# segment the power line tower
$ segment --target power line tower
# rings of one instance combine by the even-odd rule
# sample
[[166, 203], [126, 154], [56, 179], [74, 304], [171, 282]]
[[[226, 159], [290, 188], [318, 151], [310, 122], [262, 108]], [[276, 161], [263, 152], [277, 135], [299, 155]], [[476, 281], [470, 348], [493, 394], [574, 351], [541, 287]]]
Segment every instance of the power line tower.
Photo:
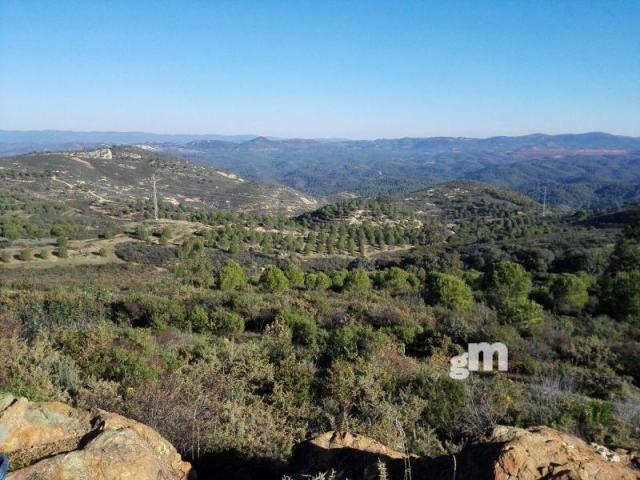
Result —
[[153, 190], [153, 195], [154, 213], [154, 217], [157, 222], [159, 219], [158, 209], [157, 192], [156, 179], [155, 175], [152, 176]]
[[543, 190], [543, 207], [542, 216], [546, 216], [546, 210], [547, 192], [547, 187], [545, 186]]

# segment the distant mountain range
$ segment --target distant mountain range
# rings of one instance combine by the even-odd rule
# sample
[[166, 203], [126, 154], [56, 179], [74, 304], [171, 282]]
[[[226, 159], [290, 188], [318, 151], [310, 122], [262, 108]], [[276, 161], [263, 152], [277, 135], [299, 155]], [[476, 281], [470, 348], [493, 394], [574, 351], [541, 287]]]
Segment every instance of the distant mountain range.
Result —
[[376, 196], [413, 191], [444, 181], [459, 179], [478, 180], [526, 194], [540, 201], [546, 188], [548, 202], [555, 207], [580, 208], [596, 208], [640, 200], [640, 137], [619, 136], [597, 132], [583, 134], [506, 136], [486, 138], [442, 137], [363, 140], [278, 139], [245, 135], [228, 137], [217, 135], [166, 135], [135, 132], [18, 132], [0, 131], [0, 155], [14, 154], [32, 151], [87, 149], [106, 144], [150, 145], [163, 152], [233, 172], [250, 180], [287, 186], [314, 196], [334, 199], [352, 196]]

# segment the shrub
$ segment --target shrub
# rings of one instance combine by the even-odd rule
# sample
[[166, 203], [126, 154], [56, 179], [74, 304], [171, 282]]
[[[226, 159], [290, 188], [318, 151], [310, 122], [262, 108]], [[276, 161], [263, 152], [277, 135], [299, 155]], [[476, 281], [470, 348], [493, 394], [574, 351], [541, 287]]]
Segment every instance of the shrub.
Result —
[[41, 249], [38, 256], [39, 256], [39, 258], [43, 260], [47, 260], [49, 257], [49, 253], [48, 249]]
[[238, 290], [242, 289], [247, 284], [247, 277], [245, 272], [239, 264], [232, 260], [227, 260], [222, 266], [217, 273], [217, 279], [216, 283], [218, 288], [225, 291]]
[[295, 288], [299, 288], [304, 287], [305, 279], [304, 274], [298, 266], [294, 264], [289, 264], [284, 271], [285, 275], [289, 281], [290, 285]]
[[22, 249], [19, 255], [20, 260], [25, 261], [31, 261], [33, 258], [33, 249], [29, 248]]
[[345, 269], [339, 269], [334, 271], [331, 275], [332, 288], [337, 290], [341, 290], [344, 286], [345, 281], [347, 276], [349, 272]]
[[68, 256], [68, 247], [69, 241], [67, 237], [62, 236], [57, 238], [57, 256], [60, 258], [67, 258]]
[[484, 287], [487, 298], [493, 306], [497, 306], [506, 301], [511, 300], [521, 300], [528, 297], [532, 286], [531, 279], [529, 273], [519, 264], [511, 262], [499, 262], [491, 266], [484, 279]]
[[0, 225], [2, 228], [2, 235], [9, 240], [17, 240], [21, 235], [21, 229], [20, 225], [9, 219], [5, 219]]
[[148, 239], [149, 235], [149, 231], [145, 225], [137, 225], [135, 230], [135, 234], [136, 238], [146, 241]]
[[210, 286], [213, 281], [213, 270], [207, 254], [203, 239], [196, 237], [190, 237], [183, 244], [179, 252], [179, 260], [175, 269], [176, 276], [181, 279], [186, 283], [195, 287], [206, 288]]
[[501, 323], [506, 324], [513, 325], [519, 328], [528, 328], [534, 325], [542, 323], [544, 319], [544, 311], [541, 305], [529, 299], [515, 298], [517, 299], [508, 299], [500, 304], [498, 310], [499, 318]]
[[2, 250], [4, 251], [0, 252], [0, 261], [4, 263], [9, 263], [12, 261], [12, 257], [11, 253], [7, 250]]
[[244, 319], [238, 314], [222, 308], [216, 308], [209, 314], [211, 328], [212, 332], [221, 336], [234, 337], [240, 334], [244, 331], [245, 325]]
[[606, 281], [605, 286], [604, 298], [606, 307], [612, 316], [621, 320], [627, 320], [640, 323], [640, 269], [628, 272], [620, 272]]
[[564, 273], [555, 277], [552, 281], [549, 290], [554, 306], [558, 312], [566, 314], [576, 313], [582, 310], [587, 304], [589, 299], [588, 288], [592, 282], [589, 277], [584, 275], [580, 276], [568, 273]]
[[329, 276], [322, 272], [315, 273], [310, 273], [306, 275], [305, 282], [305, 287], [309, 290], [324, 290], [328, 289], [331, 285], [331, 280]]
[[380, 341], [380, 334], [375, 332], [370, 325], [347, 325], [330, 331], [326, 352], [329, 357], [335, 359], [340, 358], [350, 360], [354, 360], [359, 357], [370, 359]]
[[106, 257], [108, 256], [108, 252], [106, 248], [105, 247], [101, 247], [98, 251], [98, 255], [102, 257]]
[[274, 293], [285, 291], [289, 288], [289, 281], [284, 272], [275, 266], [269, 265], [260, 276], [259, 283], [265, 290]]
[[166, 226], [162, 230], [160, 234], [159, 241], [160, 244], [165, 246], [168, 245], [173, 237], [173, 233], [170, 227]]
[[346, 291], [357, 292], [365, 292], [371, 289], [371, 281], [367, 272], [361, 269], [356, 269], [348, 272], [345, 278], [344, 283], [343, 289]]
[[306, 313], [302, 311], [290, 310], [287, 309], [280, 312], [277, 316], [275, 320], [284, 324], [291, 330], [293, 342], [300, 345], [310, 346], [315, 344], [319, 333], [319, 328], [315, 321]]
[[464, 281], [453, 275], [441, 273], [436, 273], [428, 275], [426, 285], [425, 298], [428, 303], [432, 305], [441, 305], [451, 310], [463, 311], [464, 312], [470, 311], [473, 305], [473, 297], [471, 289]]
[[209, 321], [209, 317], [205, 309], [200, 306], [196, 306], [189, 312], [188, 317], [191, 328], [194, 332], [204, 332], [211, 329], [211, 325]]
[[398, 267], [392, 267], [390, 268], [376, 273], [374, 277], [374, 284], [379, 288], [398, 290], [410, 290], [418, 287], [420, 282], [415, 275]]

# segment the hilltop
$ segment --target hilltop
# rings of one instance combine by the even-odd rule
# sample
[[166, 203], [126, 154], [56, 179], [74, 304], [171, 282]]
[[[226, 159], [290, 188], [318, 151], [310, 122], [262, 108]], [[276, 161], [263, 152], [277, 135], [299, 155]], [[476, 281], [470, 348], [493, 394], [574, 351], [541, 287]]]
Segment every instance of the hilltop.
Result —
[[156, 176], [159, 201], [176, 206], [183, 205], [254, 213], [293, 214], [317, 205], [315, 199], [284, 186], [264, 185], [249, 181], [227, 171], [193, 163], [176, 157], [160, 153], [155, 148], [143, 145], [106, 147], [90, 151], [71, 151], [28, 154], [0, 159], [0, 176], [5, 187], [29, 192], [41, 198], [68, 200], [82, 200], [103, 208], [147, 201], [152, 197], [152, 176]]
[[479, 182], [464, 180], [445, 182], [414, 192], [386, 198], [392, 204], [402, 208], [411, 210], [420, 215], [439, 217], [443, 219], [451, 219], [465, 212], [468, 216], [481, 217], [494, 215], [496, 210], [510, 211], [524, 213], [541, 212], [542, 206], [527, 197], [516, 193]]

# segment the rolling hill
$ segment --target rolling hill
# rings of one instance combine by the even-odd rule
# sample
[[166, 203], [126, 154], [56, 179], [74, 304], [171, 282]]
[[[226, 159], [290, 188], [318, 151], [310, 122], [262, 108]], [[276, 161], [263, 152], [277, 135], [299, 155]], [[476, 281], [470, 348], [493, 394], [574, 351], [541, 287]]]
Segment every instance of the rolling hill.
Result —
[[477, 217], [492, 215], [492, 210], [500, 210], [514, 212], [525, 212], [529, 214], [542, 213], [542, 206], [525, 196], [475, 181], [457, 180], [435, 185], [415, 192], [387, 197], [386, 201], [399, 208], [411, 211], [421, 216], [430, 216], [445, 219], [457, 217], [462, 209]]
[[571, 208], [598, 208], [618, 206], [623, 204], [640, 200], [640, 151], [625, 153], [613, 151], [607, 153], [547, 154], [541, 157], [506, 165], [493, 165], [473, 173], [469, 177], [485, 182], [525, 193], [535, 198], [540, 198], [542, 186], [546, 187], [548, 201], [555, 206]]
[[640, 173], [640, 139], [597, 133], [576, 135], [530, 135], [518, 137], [497, 137], [485, 139], [459, 138], [417, 138], [323, 142], [311, 140], [272, 140], [263, 137], [240, 143], [218, 141], [195, 141], [180, 145], [163, 145], [158, 148], [204, 163], [224, 168], [231, 168], [250, 179], [287, 185], [305, 192], [337, 198], [354, 195], [373, 196], [412, 191], [449, 180], [474, 179], [526, 194], [537, 200], [542, 199], [541, 186], [547, 186], [549, 191], [548, 202], [554, 206], [572, 208], [594, 208], [617, 205], [624, 201], [637, 199]]
[[147, 200], [152, 196], [152, 176], [156, 176], [159, 201], [174, 205], [203, 206], [217, 209], [256, 213], [266, 213], [290, 215], [317, 206], [317, 201], [290, 188], [282, 186], [257, 184], [222, 170], [200, 165], [155, 151], [152, 147], [107, 147], [95, 150], [28, 154], [0, 159], [0, 177], [4, 187], [26, 191], [42, 198], [86, 200], [97, 205], [122, 204]]
[[541, 202], [543, 187], [547, 188], [547, 200], [550, 205], [565, 208], [597, 208], [615, 206], [640, 199], [640, 138], [619, 136], [596, 132], [583, 134], [504, 136], [481, 139], [456, 137], [382, 139], [368, 141], [348, 140], [278, 139], [264, 137], [234, 136], [161, 135], [130, 132], [0, 132], [0, 152], [46, 150], [63, 143], [75, 149], [94, 148], [102, 143], [120, 143], [152, 146], [157, 151], [187, 159], [219, 169], [232, 171], [250, 181], [287, 186], [312, 196], [326, 197], [332, 200], [361, 196], [374, 197], [414, 191], [449, 180], [473, 179], [525, 194]]

